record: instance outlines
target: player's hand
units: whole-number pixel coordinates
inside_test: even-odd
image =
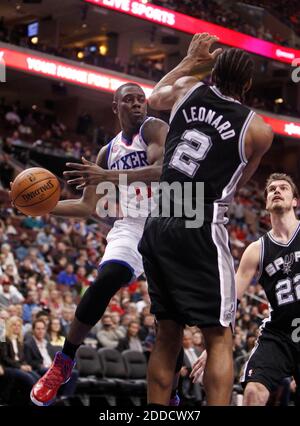
[[[193,383],[200,383],[202,380],[202,375],[203,375],[207,359],[207,352],[208,351],[204,350],[196,362],[194,363],[193,368],[190,374],[190,378],[194,379],[193,380]]]
[[[218,55],[222,52],[222,48],[218,48],[210,52],[210,48],[215,42],[219,41],[219,37],[212,35],[208,33],[201,33],[199,34],[195,34],[191,42],[187,53],[187,57],[193,59],[210,62],[214,61]]]
[[[97,185],[101,182],[107,180],[106,170],[98,166],[94,163],[89,161],[82,157],[82,164],[74,163],[67,163],[66,166],[74,170],[64,172],[64,176],[68,179],[68,184],[75,185],[77,189],[81,189],[87,186]]]

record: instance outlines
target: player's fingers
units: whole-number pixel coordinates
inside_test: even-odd
[[[199,36],[198,39],[201,40],[202,40],[209,36],[209,33],[205,32],[203,33],[197,34],[195,34]]]
[[[208,42],[212,36],[209,34],[205,35],[202,39],[201,37],[201,43],[206,42]]]
[[[63,173],[64,177],[68,178],[71,177],[79,176],[80,177],[87,176],[88,174],[88,172],[83,170],[77,170],[79,171],[74,170],[72,171],[64,171]]]
[[[88,184],[84,183],[75,187],[77,188],[75,189],[79,190],[84,189],[87,185]]]
[[[193,376],[190,376],[190,378],[191,378],[193,383],[195,383],[200,375],[197,371]]]
[[[200,372],[196,374],[193,379],[193,383],[199,383],[201,382],[202,372]]]
[[[219,56],[222,52],[223,50],[222,48],[218,48],[214,50],[210,55],[212,59],[216,59],[218,55]]]
[[[219,41],[219,37],[218,37],[214,35],[215,36],[212,36],[206,41],[208,44],[210,46],[218,41]]]
[[[199,368],[198,364],[197,366],[194,366],[191,372],[190,377],[194,377],[197,372]]]
[[[72,168],[76,169],[77,170],[85,170],[87,166],[88,165],[77,163],[66,163],[66,166]]]
[[[10,185],[11,190],[12,188],[13,182],[11,180]]]
[[[73,185],[77,184],[81,184],[85,182],[84,178],[77,178],[75,179],[71,179],[67,181],[68,184]]]
[[[94,165],[96,164],[88,160],[83,157],[82,156],[82,160],[83,164],[90,165]]]

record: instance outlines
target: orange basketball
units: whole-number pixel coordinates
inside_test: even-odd
[[[53,210],[60,198],[61,188],[58,180],[55,175],[46,169],[37,167],[33,167],[25,170],[18,175],[12,184],[11,193],[11,199],[16,208],[23,213],[29,216],[41,216],[46,214]]]

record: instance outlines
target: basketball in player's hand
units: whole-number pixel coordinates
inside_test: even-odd
[[[42,216],[52,211],[60,199],[61,190],[59,182],[56,176],[45,168],[34,167],[25,170],[19,174],[11,185],[11,190],[10,197],[13,205],[21,212],[29,216]]]

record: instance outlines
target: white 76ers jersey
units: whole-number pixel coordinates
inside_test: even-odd
[[[126,170],[148,166],[149,165],[147,157],[147,144],[144,140],[142,134],[142,129],[145,122],[153,119],[153,117],[148,117],[142,124],[138,134],[134,135],[131,142],[127,141],[121,132],[109,143],[107,155],[107,168],[113,170]],[[119,185],[121,210],[124,217],[139,218],[147,218],[149,211],[149,198],[151,195],[151,190],[144,184],[140,182],[136,182],[128,185]]]

